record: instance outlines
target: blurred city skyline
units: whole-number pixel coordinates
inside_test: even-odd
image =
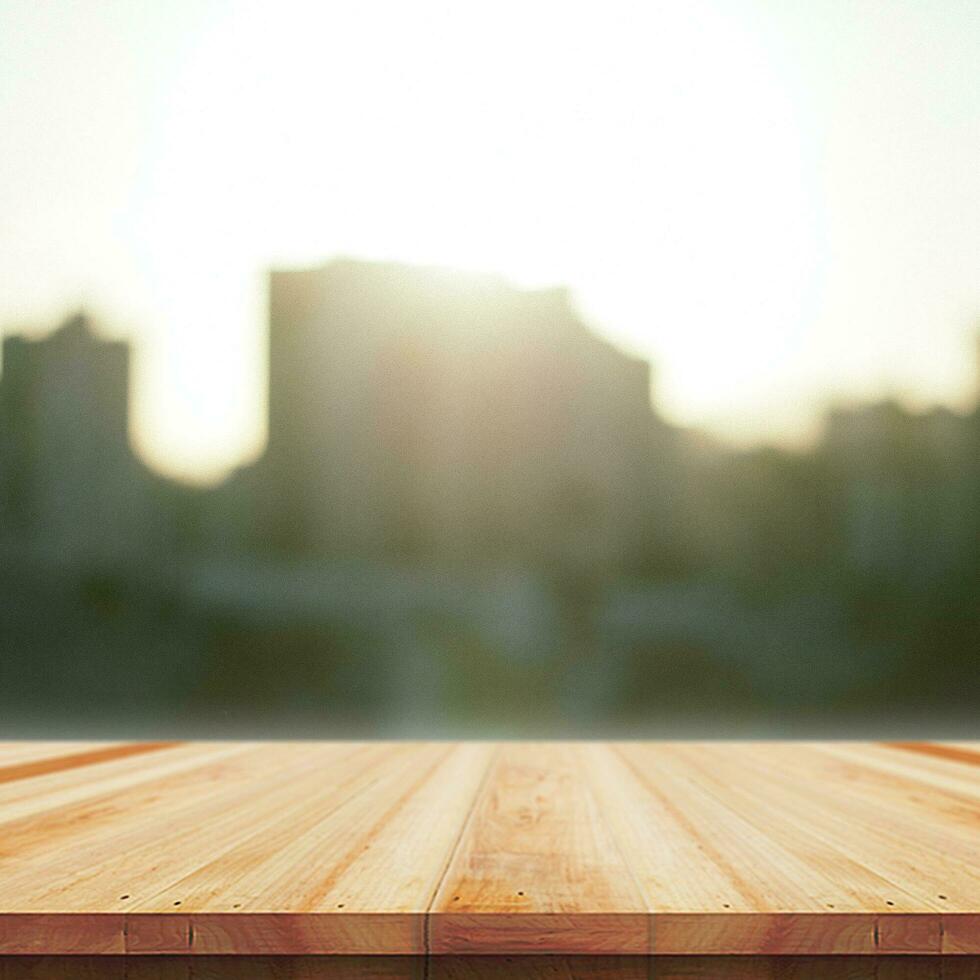
[[[837,412],[861,411],[872,406],[892,406],[911,415],[948,412],[965,419],[976,413],[980,389],[977,379],[980,366],[980,315],[962,339],[962,361],[968,372],[966,389],[956,397],[925,399],[890,384],[867,392],[829,392],[809,405],[807,426],[792,435],[763,430],[739,436],[706,422],[686,424],[672,415],[663,402],[659,388],[660,366],[656,359],[619,344],[596,324],[589,324],[591,331],[628,357],[634,357],[645,364],[650,380],[650,408],[667,423],[689,433],[694,440],[705,439],[718,451],[740,452],[773,449],[794,453],[811,453],[825,437],[827,426]],[[129,423],[125,439],[129,448],[152,473],[188,486],[216,487],[262,458],[269,450],[267,377],[262,378],[255,393],[261,416],[255,443],[237,453],[189,463],[178,455],[161,457],[149,449],[133,420],[140,401],[139,380],[131,374],[126,396]],[[69,321],[84,320],[96,340],[124,343],[138,362],[140,336],[115,329],[101,317],[98,305],[80,305],[63,309],[52,323],[0,323],[0,341],[5,337],[41,341],[55,337]],[[456,280],[464,291],[477,283],[499,283],[503,289],[513,289],[510,281],[500,276],[438,266],[420,266],[419,270],[446,282]],[[271,270],[271,274],[305,274],[348,264],[384,267],[387,263],[344,257],[321,263],[284,270]],[[576,310],[575,294],[560,283],[550,289],[564,295]],[[262,361],[263,372],[270,370],[266,353]],[[0,380],[5,369],[0,355]]]
[[[268,445],[261,457],[212,488],[195,487],[156,475],[134,456],[128,434],[131,349],[125,342],[105,340],[92,318],[72,314],[44,337],[6,336],[0,385],[0,714],[7,732],[46,731],[69,718],[91,730],[310,733],[586,733],[812,734],[834,720],[836,733],[956,730],[976,717],[980,639],[980,358],[975,358],[974,411],[909,411],[893,401],[860,403],[828,414],[816,444],[808,451],[739,450],[673,425],[650,403],[651,367],[589,329],[563,289],[519,290],[496,278],[450,278],[425,267],[343,260],[304,270],[269,271]]]
[[[137,451],[155,468],[187,479],[213,479],[262,452],[266,436],[265,269],[314,266],[337,254],[496,273],[524,288],[567,283],[587,323],[621,348],[652,362],[657,406],[667,420],[741,443],[805,444],[830,403],[898,397],[916,409],[935,402],[968,412],[974,392],[977,314],[980,309],[979,87],[973,83],[979,18],[974,4],[700,0],[680,6],[622,3],[476,7],[438,3],[334,5],[201,2],[40,4],[7,0],[0,5],[0,265],[0,332],[46,331],[71,308],[84,305],[102,326],[134,343],[131,426]]]

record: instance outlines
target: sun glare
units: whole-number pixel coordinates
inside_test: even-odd
[[[814,188],[801,179],[801,132],[758,39],[710,4],[614,6],[599,18],[567,5],[295,5],[283,10],[243,5],[214,20],[180,62],[137,206],[138,224],[152,241],[156,287],[159,346],[224,347],[244,317],[255,323],[254,341],[225,364],[261,378],[261,300],[254,283],[266,265],[316,263],[338,253],[498,272],[524,286],[569,283],[591,321],[620,344],[662,362],[661,392],[667,407],[686,418],[725,417],[725,405],[766,381],[767,373],[798,344],[806,327],[816,254]],[[146,397],[140,410],[145,426],[165,435],[167,453],[204,458],[209,432],[189,443],[201,405],[187,389],[235,400],[223,380],[188,377],[169,399]],[[157,373],[192,370],[165,352],[153,362]]]

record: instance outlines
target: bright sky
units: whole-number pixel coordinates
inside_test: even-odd
[[[568,282],[595,328],[657,364],[657,401],[669,418],[746,442],[806,439],[829,399],[898,394],[915,402],[967,406],[974,384],[974,334],[980,320],[980,5],[974,0],[577,0],[504,2],[333,0],[0,0],[0,329],[47,328],[80,303],[136,344],[133,437],[151,462],[170,473],[207,479],[262,448],[266,389],[263,272],[270,264],[316,264],[337,254],[453,265],[503,273],[521,286]]]

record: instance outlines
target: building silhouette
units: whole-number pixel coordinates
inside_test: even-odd
[[[6,337],[0,379],[0,720],[50,712],[182,727],[214,719],[322,734],[322,723],[387,725],[386,731],[481,725],[507,732],[580,732],[584,724],[637,723],[669,734],[676,719],[725,735],[738,718],[797,734],[801,718],[913,718],[922,710],[967,717],[980,701],[980,412],[912,411],[894,401],[837,408],[828,414],[822,439],[808,451],[738,450],[666,424],[650,404],[650,366],[604,342],[588,328],[563,290],[521,291],[496,278],[345,259],[316,269],[272,272],[269,283],[269,445],[263,457],[214,489],[183,487],[153,474],[136,458],[128,439],[129,348],[99,337],[84,314],[74,315],[45,338]]]
[[[81,313],[71,316],[51,334],[38,340],[12,335],[3,342],[3,372],[0,376],[0,471],[4,536],[22,543],[35,559],[52,566],[116,568],[132,564],[145,549],[152,529],[158,522],[148,476],[130,451],[128,434],[129,344],[97,338],[89,318]]]
[[[449,276],[439,270],[339,260],[319,269],[272,272],[269,287],[269,444],[260,479],[269,542],[284,553],[544,565],[575,563],[619,571],[633,559],[639,529],[649,530],[653,511],[650,482],[667,429],[651,412],[649,364],[620,352],[591,332],[577,315],[565,290],[520,291],[495,278]]]

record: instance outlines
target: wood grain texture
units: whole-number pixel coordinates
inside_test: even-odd
[[[444,970],[474,967],[478,957],[493,957],[551,955],[541,966],[558,969],[582,956],[655,956],[664,969],[672,957],[738,957],[744,967],[753,958],[841,956],[939,957],[965,966],[980,950],[980,769],[977,743],[245,743],[31,743],[0,743],[0,952],[42,969],[40,957],[103,956],[152,957],[160,970],[180,956],[217,969],[237,955],[276,969],[311,967],[302,957],[378,956],[377,969],[432,953]]]
[[[490,775],[482,788],[434,902],[430,924],[430,948],[433,953],[647,953],[648,945],[645,907],[626,860],[612,836],[582,766],[578,747],[570,744],[506,744],[499,747]]]
[[[168,742],[97,744],[73,751],[41,746],[36,753],[26,752],[17,762],[10,759],[0,761],[0,783],[11,782],[21,779],[87,766],[171,747],[178,743]]]

